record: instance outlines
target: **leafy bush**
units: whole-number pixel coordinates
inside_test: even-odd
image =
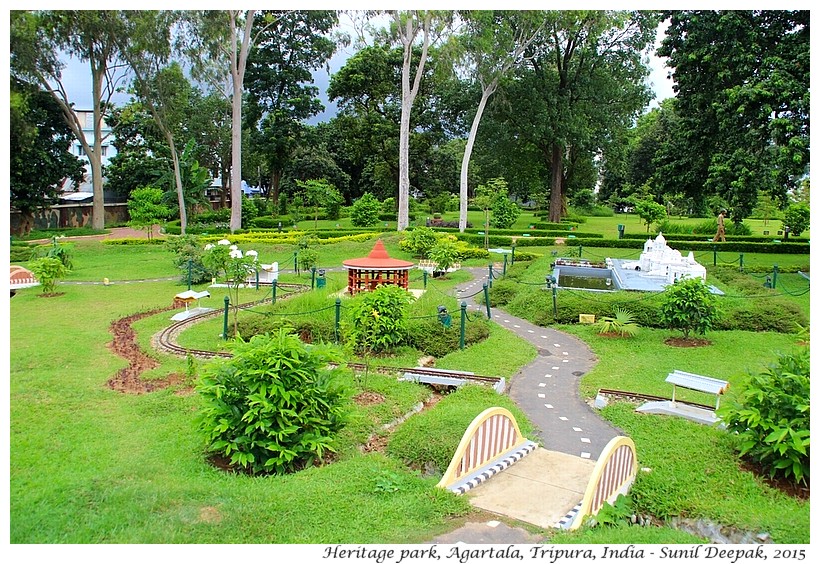
[[[809,229],[810,221],[810,208],[805,202],[798,202],[790,205],[785,211],[782,223],[783,230],[788,227],[791,233],[797,236]]]
[[[714,235],[717,231],[717,219],[708,219],[693,226],[691,231],[693,234],[704,235]],[[725,225],[725,232],[727,236],[748,236],[752,235],[751,229],[744,223],[737,224],[733,222],[727,222]]]
[[[437,239],[437,235],[431,228],[423,226],[418,226],[406,231],[403,237],[399,242],[399,247],[404,251],[408,252],[417,257],[426,258],[431,249],[436,245]]]
[[[698,278],[678,279],[673,285],[667,287],[662,294],[663,300],[660,311],[661,320],[668,328],[682,330],[684,338],[688,339],[691,333],[703,335],[711,329],[718,317],[716,301],[706,285]]]
[[[56,258],[70,271],[73,267],[72,261],[73,255],[73,245],[69,243],[68,244],[58,243],[56,237],[52,237],[52,243],[47,245],[40,245],[36,247],[33,256],[37,257]]]
[[[740,454],[763,466],[772,477],[780,475],[800,483],[808,483],[810,471],[810,364],[808,348],[790,355],[781,355],[777,362],[761,373],[747,377],[736,400],[723,406],[718,412],[729,430],[738,433]]]
[[[196,235],[186,235],[185,236],[171,237],[165,242],[165,247],[174,254],[173,264],[181,271],[181,281],[187,283],[190,271],[191,284],[200,284],[210,280],[217,274],[203,264],[203,254],[204,250]]]
[[[802,324],[808,322],[806,316],[797,304],[787,299],[772,297],[773,298],[744,299],[743,303],[731,308],[724,308],[721,318],[715,323],[715,329],[725,329],[755,331],[774,331],[784,333],[791,333],[795,331],[795,323]]]
[[[429,259],[437,263],[437,270],[445,271],[453,266],[459,258],[459,252],[455,237],[446,235],[438,238],[434,247],[428,251]]]
[[[353,226],[360,227],[364,227],[373,226],[379,223],[379,216],[381,204],[371,193],[365,192],[360,198],[355,201],[351,209],[351,222]]]
[[[407,318],[407,310],[410,300],[410,295],[402,288],[392,285],[378,287],[372,291],[363,293],[356,297],[356,301],[350,306],[351,312],[351,320],[348,328],[347,335],[355,351],[364,354],[377,353],[389,350],[401,343],[405,334]]]
[[[57,282],[68,274],[69,270],[58,257],[41,257],[29,263],[29,268],[41,285],[42,293],[46,294],[54,292]]]
[[[459,349],[460,343],[460,333],[459,320],[460,312],[451,312],[453,319],[452,327],[447,328],[437,319],[414,320],[408,324],[406,343],[411,346],[433,357],[440,358]],[[485,340],[489,335],[489,323],[485,318],[465,323],[465,346]]]
[[[519,293],[522,287],[519,283],[502,277],[501,279],[493,282],[493,286],[489,292],[490,303],[491,307],[502,307],[510,303]]]
[[[206,367],[197,389],[205,404],[200,417],[200,429],[204,432],[209,451],[229,460],[231,465],[254,474],[294,472],[324,459],[328,452],[334,452],[334,438],[344,424],[345,410],[345,393],[334,378],[335,371],[327,369],[328,363],[341,360],[334,350],[323,346],[308,347],[295,336],[281,330],[274,336],[255,336],[248,342],[241,341],[234,345],[234,356]]]

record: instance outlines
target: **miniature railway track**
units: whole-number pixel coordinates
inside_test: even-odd
[[[228,358],[232,357],[232,352],[194,349],[181,346],[176,343],[176,339],[181,332],[193,325],[221,314],[221,309],[207,312],[176,322],[155,335],[152,341],[154,348],[163,352],[183,357],[190,356],[201,359]],[[494,385],[502,379],[498,377],[483,376],[439,369],[430,369],[423,367],[398,367],[379,365],[368,368],[381,374],[404,373],[421,376],[444,376],[483,385]],[[270,302],[270,298],[264,300],[246,303],[239,306],[240,309],[246,309]],[[347,363],[346,366],[356,371],[365,371],[366,365],[362,363]],[[294,294],[306,288],[300,285],[288,285],[295,288]],[[280,283],[279,287],[286,286]]]
[[[600,394],[627,399],[633,399],[643,401],[671,401],[671,398],[627,391],[601,388],[598,392]],[[714,410],[714,406],[705,405],[700,403],[676,399],[675,402],[710,410]]]

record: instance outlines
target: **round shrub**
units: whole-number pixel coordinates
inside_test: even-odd
[[[286,473],[297,471],[324,459],[329,452],[334,452],[334,439],[343,425],[346,412],[346,394],[336,381],[334,370],[328,369],[328,362],[339,362],[340,358],[334,349],[322,346],[308,347],[296,336],[281,330],[273,336],[258,335],[246,342],[237,342],[233,348],[234,357],[207,366],[197,389],[203,401],[199,427],[204,432],[208,451],[227,459],[233,467],[255,474]]]
[[[429,355],[439,358],[460,349],[460,312],[451,312],[452,324],[448,329],[439,320],[430,318],[415,321],[408,324],[407,335],[407,344]],[[485,319],[479,319],[465,323],[465,345],[470,345],[486,339],[489,335],[489,322]]]

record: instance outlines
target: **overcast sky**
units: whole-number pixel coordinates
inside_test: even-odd
[[[88,64],[72,59],[67,62],[63,75],[63,81],[70,99],[79,110],[92,108],[90,74]],[[665,60],[654,56],[654,52],[658,47],[663,36],[662,34],[668,24],[664,23],[660,29],[650,60],[651,73],[648,80],[655,93],[655,99],[649,107],[656,107],[659,101],[675,95],[672,88],[673,81],[667,78],[669,70],[665,65]],[[320,97],[326,108],[325,112],[310,120],[310,124],[329,120],[336,112],[335,104],[328,103],[326,92],[331,75],[323,69],[314,73],[315,84],[320,89]],[[336,53],[330,62],[330,73],[334,73],[343,66],[345,61],[354,51],[354,47],[350,46]],[[121,104],[127,102],[127,97],[119,94],[115,99],[115,103]],[[341,19],[347,17],[343,15]]]

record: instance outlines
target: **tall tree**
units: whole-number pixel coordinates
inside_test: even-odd
[[[241,227],[242,188],[242,126],[244,81],[250,49],[255,42],[254,32],[257,36],[277,21],[270,13],[259,16],[259,25],[255,28],[256,10],[217,11],[188,12],[183,40],[195,76],[208,81],[218,90],[227,84],[226,96],[231,102],[231,174],[230,178],[231,202],[230,228],[232,233]]]
[[[789,189],[796,187],[808,170],[809,156],[810,19],[808,11],[784,11],[772,10],[734,11],[676,11],[668,13],[670,24],[658,54],[669,58],[667,65],[673,69],[679,117],[688,150],[678,156],[692,175],[701,179],[709,192],[717,193],[731,204],[733,221],[740,221],[751,213],[759,190],[765,190],[783,202]]]
[[[465,147],[461,164],[460,183],[459,229],[462,233],[466,229],[468,196],[468,176],[469,164],[480,122],[488,100],[495,92],[501,79],[506,75],[513,66],[519,63],[526,49],[542,30],[545,23],[542,12],[469,10],[460,12],[459,16],[463,23],[463,30],[454,40],[455,50],[461,67],[472,74],[481,86],[481,97],[476,109]]]
[[[133,88],[152,116],[167,145],[171,160],[182,234],[186,234],[187,222],[187,209],[180,166],[180,151],[176,144],[184,145],[187,126],[186,111],[190,105],[192,88],[178,63],[169,63],[172,46],[170,32],[178,19],[173,12],[134,11],[125,13],[126,32],[121,38],[120,51],[134,73]]]
[[[532,53],[527,58],[527,65],[516,73],[515,80],[504,86],[503,104],[499,105],[515,144],[540,153],[550,171],[550,221],[560,221],[566,210],[568,158],[574,149],[577,155],[594,153],[605,144],[607,136],[617,129],[627,127],[649,101],[649,92],[644,80],[648,73],[642,55],[654,37],[658,18],[651,12],[567,11],[551,14],[545,39],[531,44]]]
[[[120,58],[118,39],[124,36],[120,15],[113,11],[73,10],[63,11],[11,12],[10,38],[11,42],[11,71],[13,76],[32,81],[51,94],[63,113],[63,117],[89,159],[93,190],[93,208],[92,227],[102,229],[105,224],[102,169],[103,123],[105,112],[118,87],[125,78],[125,67]],[[62,72],[66,65],[61,59],[65,54],[87,63],[90,67],[93,122],[93,142],[87,138],[63,82]]]
[[[21,82],[12,78],[10,94],[9,163],[10,204],[22,214],[19,234],[27,234],[33,226],[33,215],[40,208],[57,202],[63,181],[68,177],[79,183],[83,176],[84,162],[66,150],[73,134],[63,118],[61,109],[49,94],[32,85]]]
[[[325,109],[318,98],[319,90],[313,83],[312,71],[325,66],[335,51],[336,45],[328,36],[338,21],[335,11],[312,11],[265,12],[258,17],[266,17],[274,22],[259,33],[249,55],[245,79],[249,96],[246,120],[257,141],[271,177],[272,200],[277,203],[282,173],[303,134],[303,122]]]
[[[399,141],[399,177],[397,230],[402,231],[409,226],[409,195],[410,189],[409,158],[410,120],[413,103],[418,92],[426,61],[431,39],[432,14],[428,12],[412,11],[392,11],[393,34],[402,47],[404,54],[402,69],[402,90]],[[420,35],[422,40],[422,50],[411,81],[411,67],[414,51],[413,47]]]

